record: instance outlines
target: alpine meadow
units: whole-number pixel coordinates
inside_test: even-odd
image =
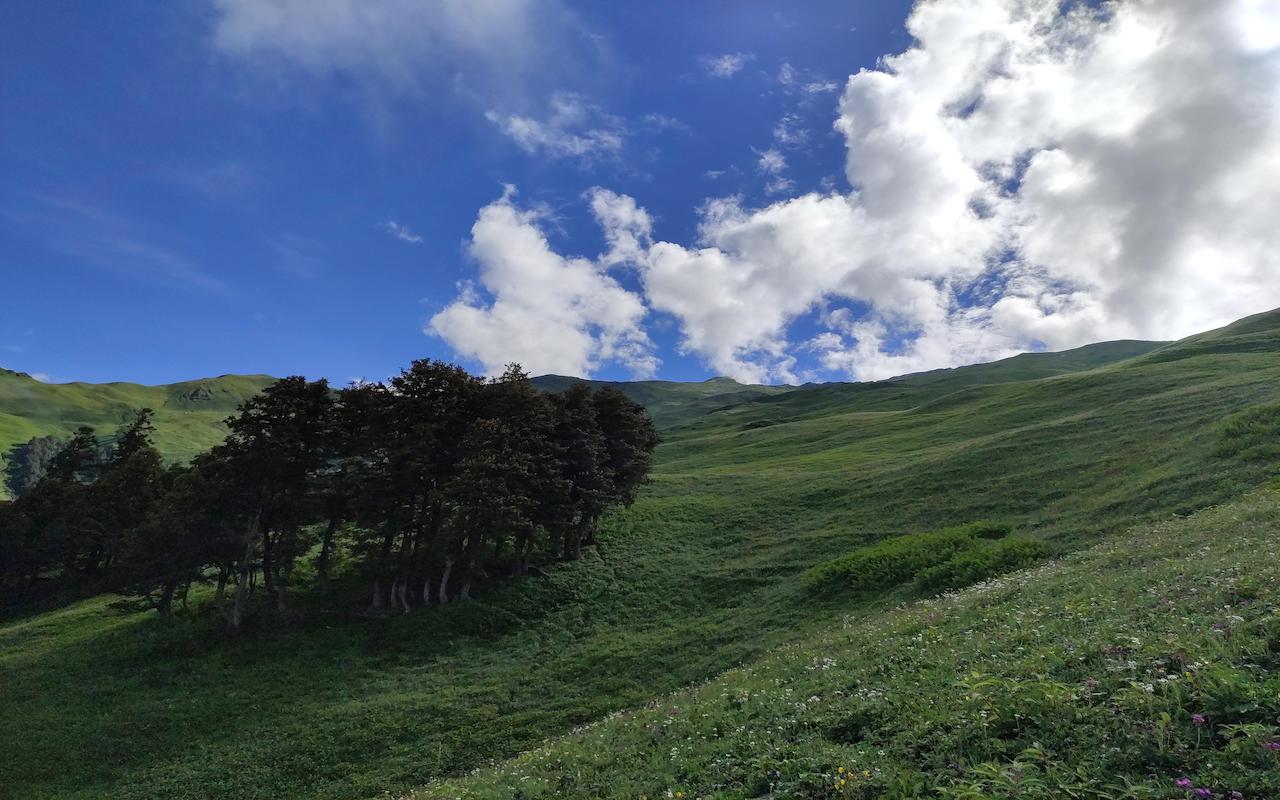
[[[931,796],[932,792],[1160,797],[1181,777],[1258,796],[1277,790],[1276,689],[1275,538],[1280,499],[1265,488],[1280,463],[1280,312],[1172,344],[1117,343],[865,384],[836,384],[769,393],[721,384],[715,409],[664,426],[651,481],[631,508],[606,515],[598,543],[574,562],[542,557],[535,574],[511,581],[500,556],[471,600],[370,615],[358,525],[345,527],[330,595],[319,595],[318,545],[297,559],[286,614],[258,588],[259,630],[228,638],[209,570],[191,588],[186,611],[164,620],[139,600],[109,595],[16,614],[3,627],[6,711],[4,783],[21,797],[375,797],[387,792],[425,797],[757,796]],[[921,565],[900,545],[847,572],[839,564],[862,551],[982,520],[991,527],[951,550],[928,545],[925,559],[954,564],[961,580],[920,586]],[[707,403],[706,391],[643,383],[630,389],[696,406]],[[994,542],[1034,542],[1008,563],[982,555]],[[1080,741],[1086,736],[1122,742],[1118,754]]]
[[[167,3],[0,2],[0,621],[0,800],[1280,800],[1280,0],[655,0],[177,0]]]

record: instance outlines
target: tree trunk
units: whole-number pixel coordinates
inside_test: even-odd
[[[232,630],[238,632],[242,624],[248,601],[248,595],[252,571],[252,566],[258,541],[257,529],[261,511],[256,511],[250,518],[245,540],[245,551],[240,564],[240,577],[233,606],[230,626]]]
[[[453,556],[447,556],[445,562],[445,564],[438,591],[438,600],[441,605],[449,603],[448,590],[448,581],[454,562]]]
[[[511,577],[517,577],[522,576],[525,572],[527,566],[525,562],[525,550],[529,541],[532,539],[532,530],[526,530],[518,534],[513,545],[513,550],[515,557],[515,562],[511,570]]]
[[[340,522],[339,514],[333,513],[330,517],[323,539],[322,548],[317,561],[317,577],[319,589],[322,594],[327,594],[329,590],[329,568],[332,546],[336,530]]]
[[[215,594],[215,603],[220,607],[225,599],[225,593],[229,570],[224,566],[220,566]]]
[[[157,605],[157,609],[162,617],[168,618],[172,616],[172,603],[176,588],[176,581],[169,580],[164,583],[160,600]]]
[[[272,539],[269,526],[264,526],[262,530],[262,566],[265,592],[269,595],[274,594],[275,584],[275,568],[273,554]]]
[[[589,530],[591,522],[591,517],[584,512],[581,517],[578,523],[573,530],[572,538],[566,556],[566,560],[577,560],[581,558],[583,540]]]
[[[382,599],[381,580],[379,576],[375,575],[373,580],[372,589],[371,608],[375,610],[382,608]]]
[[[421,595],[423,605],[425,606],[430,604],[430,593],[431,581],[429,576],[424,578]]]
[[[468,562],[464,573],[464,577],[459,592],[459,600],[470,600],[470,593],[476,564],[476,560],[473,555]]]

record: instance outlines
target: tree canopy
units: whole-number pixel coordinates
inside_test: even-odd
[[[615,389],[575,384],[558,393],[541,392],[516,364],[487,381],[443,361],[419,360],[385,383],[360,383],[335,391],[324,381],[291,376],[269,386],[227,420],[227,439],[189,464],[165,466],[152,444],[152,413],[144,408],[105,445],[91,428],[82,428],[66,443],[31,443],[40,474],[25,471],[21,495],[0,507],[0,586],[7,598],[114,591],[138,598],[167,616],[185,602],[191,585],[212,584],[212,605],[233,630],[253,616],[294,613],[294,596],[305,590],[334,603],[335,564],[341,563],[343,586],[364,585],[359,604],[380,613],[469,599],[478,584],[522,577],[535,565],[579,558],[596,541],[601,518],[612,508],[629,505],[648,476],[658,436],[643,408]],[[295,587],[295,571],[305,565],[306,587]]]

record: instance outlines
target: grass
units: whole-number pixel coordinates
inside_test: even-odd
[[[511,798],[854,798],[1181,798],[1206,788],[1216,797],[1270,798],[1280,795],[1280,529],[1280,491],[1270,490],[1185,519],[1168,519],[1054,562],[937,599],[912,603],[877,615],[845,617],[815,636],[699,686],[678,692],[466,777],[436,782],[410,795],[416,800]]]
[[[816,388],[743,398],[687,418],[670,417],[653,483],[632,510],[608,520],[601,552],[538,577],[486,592],[473,602],[380,621],[317,614],[307,623],[226,642],[208,642],[208,620],[197,615],[168,626],[100,599],[0,625],[0,783],[16,798],[369,798],[408,793],[428,783],[427,797],[459,792],[514,798],[500,768],[459,784],[432,784],[536,747],[547,739],[744,665],[776,663],[834,633],[899,624],[895,606],[919,596],[911,584],[872,594],[812,593],[801,584],[807,569],[884,538],[993,518],[1059,548],[1120,546],[1129,527],[1229,501],[1265,482],[1274,471],[1269,462],[1230,455],[1222,420],[1280,400],[1280,322],[1274,318],[1142,355],[1078,372],[1004,381],[989,364],[971,379],[952,371],[946,380]],[[618,720],[618,759],[582,743],[594,766],[578,761],[563,796],[633,796],[668,789],[725,797],[745,796],[738,785],[713,788],[711,774],[760,776],[736,761],[694,766],[709,750],[690,749],[688,770],[640,773],[657,763],[635,742],[644,737]],[[875,662],[868,643],[868,669],[897,669],[892,650]],[[569,752],[583,740],[570,738],[539,752]],[[992,638],[972,643],[995,652],[1012,641]],[[539,774],[568,780],[548,762]],[[773,762],[762,740],[758,766]],[[1247,552],[1224,544],[1224,559]]]

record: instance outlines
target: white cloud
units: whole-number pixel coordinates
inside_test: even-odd
[[[574,62],[599,44],[583,33],[581,24],[560,0],[378,0],[212,0],[215,13],[212,31],[213,45],[227,55],[252,62],[258,68],[286,66],[322,76],[362,78],[368,89],[378,85],[401,92],[462,86],[491,98],[500,95],[522,96],[524,84],[536,78],[574,74]]]
[[[400,224],[394,221],[383,222],[381,227],[392,236],[401,241],[411,244],[419,244],[424,241],[423,237],[412,230],[409,226]]]
[[[2,216],[52,252],[68,257],[73,264],[92,266],[149,283],[172,285],[214,294],[225,294],[231,289],[222,279],[186,253],[193,246],[175,231],[159,228],[149,220],[123,216],[107,210],[107,206],[88,203],[66,197],[32,195],[24,197]]]
[[[499,372],[506,363],[516,361],[535,374],[555,373],[586,377],[605,363],[621,363],[639,377],[651,377],[658,365],[651,343],[640,325],[648,310],[640,297],[619,284],[607,271],[611,261],[633,254],[643,240],[647,243],[649,219],[631,200],[604,192],[592,193],[592,210],[608,227],[611,251],[597,260],[555,254],[541,229],[539,212],[518,208],[510,187],[500,199],[481,209],[473,229],[468,251],[479,267],[479,285],[493,299],[486,301],[478,287],[464,284],[460,297],[430,320],[427,331],[441,337],[460,355],[480,362],[488,374]]]
[[[714,56],[703,56],[699,58],[699,63],[709,76],[717,78],[729,78],[741,71],[754,55],[739,52]]]
[[[785,158],[781,152],[775,148],[771,148],[764,151],[759,151],[758,169],[762,172],[772,175],[778,175],[786,171],[787,165]]]
[[[686,123],[676,117],[656,112],[652,112],[644,115],[642,120],[647,128],[659,133],[671,130],[683,132],[688,132],[690,129]]]
[[[774,139],[780,145],[791,148],[800,147],[808,142],[809,131],[801,126],[801,120],[799,116],[793,113],[787,113],[782,117],[773,130]]]
[[[758,151],[759,157],[757,164],[759,171],[769,177],[764,186],[767,195],[790,193],[794,188],[794,181],[786,175],[787,167],[786,159],[778,149],[771,148],[764,151]]]
[[[801,87],[802,91],[810,95],[819,94],[836,91],[840,88],[840,84],[835,81],[823,80],[807,82]]]
[[[517,115],[503,115],[493,111],[486,112],[486,117],[495,124],[523,150],[531,154],[576,160],[585,164],[606,157],[615,157],[621,152],[627,132],[621,120],[604,112],[572,93],[556,93],[550,100],[549,115],[543,120]]]
[[[1056,350],[1106,338],[1180,338],[1280,304],[1280,58],[1274,34],[1280,22],[1280,4],[1255,0],[1136,0],[1098,5],[1050,0],[926,0],[917,4],[907,25],[917,44],[850,78],[841,97],[837,127],[846,139],[848,194],[808,194],[752,210],[734,198],[711,201],[702,209],[699,239],[693,246],[653,240],[643,211],[616,198],[626,212],[601,217],[617,257],[635,264],[650,307],[678,319],[684,347],[721,373],[747,380],[795,380],[797,353],[810,353],[826,370],[864,380],[994,358],[1043,345]],[[775,148],[760,153],[759,169],[770,178],[786,177],[786,158]],[[801,343],[788,341],[790,325],[807,314],[818,322],[818,332]]]
[[[30,377],[41,383],[51,383],[53,379],[48,373],[40,372],[30,373]]]

